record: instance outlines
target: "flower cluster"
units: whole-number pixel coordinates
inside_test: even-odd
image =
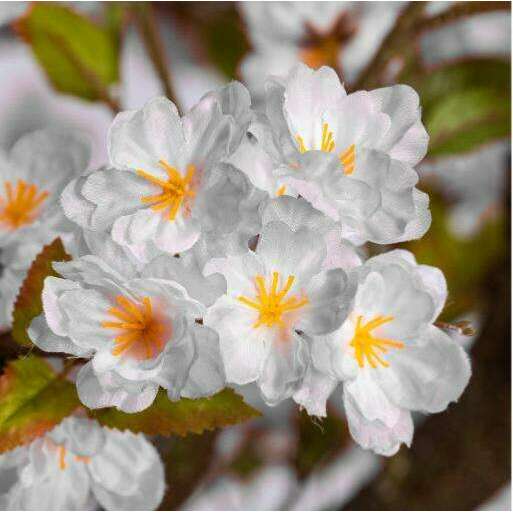
[[[464,351],[434,324],[445,303],[448,288],[440,270],[417,263],[412,253],[397,249],[368,259],[364,243],[390,244],[422,237],[430,225],[429,197],[415,187],[419,178],[414,168],[427,152],[428,137],[422,123],[418,96],[412,88],[402,85],[347,94],[334,70],[325,66],[316,71],[300,63],[284,78],[268,77],[263,111],[254,110],[247,89],[237,81],[205,96],[182,117],[172,102],[162,96],[149,101],[141,110],[122,112],[115,119],[108,135],[109,164],[89,171],[77,155],[72,179],[60,194],[60,205],[70,229],[70,261],[53,264],[59,277],[46,277],[42,297],[43,313],[31,322],[29,338],[41,349],[87,359],[76,380],[79,398],[89,408],[115,407],[131,414],[151,406],[161,386],[171,399],[208,397],[228,385],[254,383],[269,406],[291,397],[311,415],[326,416],[326,402],[339,383],[351,433],[361,446],[389,456],[403,443],[410,444],[413,433],[412,411],[439,412],[460,396],[470,377],[469,361]],[[1,242],[43,221],[45,204],[58,187],[35,180],[43,175],[21,175],[22,162],[12,159],[20,179],[7,178],[0,208]],[[35,154],[29,146],[24,156]]]
[[[0,506],[2,510],[99,510],[98,505],[107,510],[154,509],[161,503],[164,492],[164,469],[156,449],[141,435],[102,428],[93,420],[73,416],[66,419],[52,431],[28,445],[20,447],[11,452],[0,455],[0,469],[6,484],[10,484],[6,490],[0,490]]]

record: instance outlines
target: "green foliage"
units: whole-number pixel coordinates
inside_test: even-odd
[[[341,450],[349,444],[351,440],[345,420],[340,417],[335,411],[329,410],[326,418],[316,421],[304,411],[298,413],[297,421],[298,431],[298,445],[295,459],[295,463],[299,476],[303,478],[309,474],[319,465],[331,459],[339,454]]]
[[[124,413],[114,408],[107,408],[89,411],[89,415],[105,426],[122,430],[129,430],[137,433],[141,432],[150,435],[177,435],[184,436],[190,433],[200,434],[204,431],[244,422],[259,415],[258,411],[243,402],[241,397],[230,389],[226,389],[209,398],[195,399],[183,399],[173,402],[169,400],[165,391],[161,389],[152,405],[145,410],[136,414],[130,414]]]
[[[13,316],[12,338],[18,343],[25,346],[31,346],[32,344],[27,334],[27,330],[33,318],[39,315],[42,311],[42,301],[41,296],[45,278],[49,276],[60,276],[53,270],[52,263],[56,261],[67,261],[72,258],[65,252],[61,239],[57,238],[50,244],[44,247],[34,260],[21,287],[14,307]]]
[[[85,17],[62,5],[55,3],[35,2],[17,24],[17,31],[31,47],[36,58],[56,90],[90,100],[105,100],[109,86],[118,80],[119,66],[119,50],[117,38],[110,29],[97,25]]]
[[[435,157],[467,152],[478,146],[499,138],[508,136],[511,130],[510,121],[510,66],[508,62],[498,59],[474,59],[466,61],[448,64],[426,73],[422,76],[408,82],[419,91],[423,111],[423,119],[430,137],[429,157]]]
[[[33,356],[11,361],[6,367],[3,374],[0,378],[0,452],[9,451],[20,445],[26,444],[50,430],[76,409],[80,405],[74,384],[57,376],[48,364],[43,359]]]

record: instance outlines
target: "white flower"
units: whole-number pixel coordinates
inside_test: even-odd
[[[346,236],[357,244],[368,240],[379,243],[391,243],[420,237],[429,228],[430,220],[427,195],[414,188],[419,178],[412,168],[426,154],[428,137],[421,121],[418,95],[410,87],[401,85],[370,91],[361,91],[347,95],[336,74],[332,69],[324,67],[316,72],[303,65],[298,65],[290,73],[285,81],[273,80],[268,81],[267,115],[274,133],[275,147],[279,147],[283,156],[282,165],[273,172],[315,207],[346,227]]]
[[[208,310],[204,320],[205,325],[212,327],[219,333],[221,351],[228,381],[238,384],[256,382],[267,404],[275,404],[292,395],[306,370],[308,354],[306,346],[298,331],[311,334],[326,333],[336,328],[345,317],[353,292],[342,269],[320,270],[326,255],[326,246],[322,237],[305,227],[293,232],[284,222],[271,222],[263,228],[255,252],[249,251],[243,255],[213,260],[208,267],[223,274],[227,281],[227,293],[219,298]]]
[[[166,98],[154,98],[142,110],[123,112],[116,117],[110,131],[109,140],[109,152],[112,169],[101,169],[90,174],[71,186],[68,195],[63,198],[63,206],[66,212],[73,210],[74,219],[91,230],[111,230],[114,240],[127,247],[144,260],[148,260],[158,252],[179,253],[192,247],[199,238],[202,230],[222,234],[239,227],[234,220],[238,219],[237,209],[247,193],[243,175],[237,170],[220,168],[221,161],[226,158],[240,142],[249,111],[249,96],[241,84],[233,83],[221,91],[208,94],[184,117],[180,118],[175,106]],[[85,211],[70,205],[77,196]],[[213,207],[216,203],[225,205],[223,213]]]
[[[107,510],[125,510],[129,509],[152,510],[158,507],[163,497],[165,485],[163,464],[156,450],[143,435],[103,428],[95,421],[77,417],[68,417],[58,426],[44,436],[35,440],[31,444],[0,455],[0,468],[3,476],[9,474],[11,485],[0,497],[0,508],[6,510],[96,510],[99,506]]]
[[[325,401],[340,380],[344,382],[344,402],[350,430],[355,440],[363,446],[383,455],[395,454],[402,442],[410,445],[413,434],[411,411],[435,413],[445,410],[449,403],[458,399],[469,381],[471,371],[468,358],[464,350],[433,324],[443,308],[447,294],[446,282],[442,273],[436,268],[417,264],[412,254],[402,250],[396,250],[370,259],[362,266],[352,271],[358,279],[358,287],[352,311],[340,328],[330,334],[310,339],[313,364],[308,373],[302,388],[294,397],[310,414],[325,416]]]
[[[224,374],[219,353],[217,334],[213,330],[194,322],[203,315],[204,308],[200,303],[190,298],[185,289],[176,282],[161,279],[141,278],[144,269],[139,272],[114,246],[98,255],[87,255],[66,263],[54,263],[54,268],[63,278],[48,277],[45,281],[42,297],[44,313],[33,320],[28,332],[32,341],[44,351],[58,351],[90,359],[81,369],[77,378],[77,391],[82,402],[91,409],[112,406],[127,412],[141,411],[151,405],[160,386],[166,389],[170,399],[176,400],[183,396],[192,398],[212,395],[224,386]]]
[[[2,291],[0,310],[0,327],[8,327],[12,319],[12,308],[20,286],[32,261],[45,245],[53,241],[57,237],[61,237],[67,249],[71,250],[74,244],[74,226],[64,216],[59,205],[59,197],[67,182],[85,169],[89,159],[89,146],[80,135],[72,132],[55,129],[44,129],[26,134],[15,143],[8,156],[0,162],[0,246],[1,252],[0,261],[4,269],[0,281]]]
[[[270,74],[284,76],[299,61],[315,68],[326,65],[339,69],[345,80],[353,81],[357,75],[372,58],[383,38],[391,28],[401,7],[401,2],[389,2],[382,4],[375,2],[310,2],[246,2],[240,4],[241,13],[248,26],[249,35],[253,48],[241,63],[241,73],[252,91],[258,96],[262,96],[264,92],[264,77]]]

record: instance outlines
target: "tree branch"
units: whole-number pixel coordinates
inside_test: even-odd
[[[162,84],[166,96],[177,105],[176,95],[170,79],[170,76],[167,64],[167,58],[164,51],[163,45],[156,22],[152,6],[150,2],[136,2],[132,7],[137,25],[149,56],[154,66],[156,72]]]

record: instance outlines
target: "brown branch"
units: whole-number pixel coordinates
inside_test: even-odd
[[[501,10],[508,10],[511,4],[509,2],[491,1],[480,1],[476,2],[465,2],[457,3],[445,11],[444,11],[437,15],[420,20],[417,24],[415,28],[416,31],[421,31],[435,29],[448,23],[454,22],[468,16]]]
[[[413,2],[408,4],[397,18],[395,25],[389,33],[384,39],[380,48],[363,71],[362,71],[358,80],[352,90],[369,89],[380,84],[380,79],[388,64],[392,58],[396,56],[412,49],[412,45],[411,36],[414,28],[424,13],[425,2]]]
[[[137,2],[132,5],[132,10],[135,16],[135,20],[147,51],[157,74],[162,84],[165,94],[171,101],[177,105],[176,95],[171,81],[167,63],[168,62],[155,18],[153,8],[150,2]]]

